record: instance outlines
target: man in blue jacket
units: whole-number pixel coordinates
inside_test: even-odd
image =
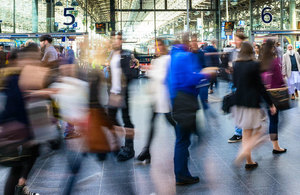
[[[195,87],[208,78],[208,75],[202,74],[197,70],[197,61],[193,60],[192,53],[188,51],[189,43],[189,37],[187,33],[183,37],[183,44],[178,44],[174,45],[171,51],[171,65],[168,74],[168,82],[173,108],[173,114],[174,118],[177,122],[176,131],[176,138],[174,160],[174,168],[176,179],[176,185],[182,185],[191,184],[199,182],[199,177],[192,177],[188,168],[188,162],[189,152],[188,148],[190,145],[190,134],[196,130],[196,113],[199,108],[197,97],[200,91]]]

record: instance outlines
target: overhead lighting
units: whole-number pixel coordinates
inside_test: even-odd
[[[60,1],[60,0],[54,4],[56,5],[54,6],[63,6],[63,5]]]
[[[73,0],[71,6],[78,6],[79,5],[77,1],[75,0]]]

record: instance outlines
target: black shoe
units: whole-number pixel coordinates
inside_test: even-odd
[[[25,185],[21,185],[23,186],[16,185],[15,189],[15,193],[13,194],[18,195],[39,195],[39,193],[30,192],[27,186]]]
[[[149,151],[149,147],[145,147],[145,149],[144,147],[141,153],[140,153],[136,159],[140,161],[146,161],[146,163],[150,163],[151,159],[151,156]]]
[[[176,181],[176,185],[186,185],[198,183],[200,181],[199,178],[200,177],[183,177],[181,178],[177,178]]]
[[[234,135],[228,140],[228,143],[234,143],[242,141],[242,136]]]
[[[117,160],[120,161],[126,161],[134,157],[135,153],[134,149],[132,148],[134,147],[130,147],[124,146],[125,147],[121,147],[121,149],[118,155],[117,156]]]
[[[99,153],[98,152],[97,157],[99,161],[104,161],[106,158],[106,153]]]
[[[249,170],[254,169],[258,167],[258,163],[256,161],[255,164],[247,164],[246,163],[245,168]]]
[[[273,152],[272,150],[273,154],[279,154],[284,153],[288,150],[286,149],[282,150],[284,151],[274,150],[273,148]]]

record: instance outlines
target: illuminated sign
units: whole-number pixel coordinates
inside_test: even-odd
[[[225,32],[232,32],[234,28],[234,22],[230,21],[226,22],[225,21],[225,25],[224,28]]]
[[[96,31],[97,34],[105,34],[106,32],[106,23],[95,23]]]

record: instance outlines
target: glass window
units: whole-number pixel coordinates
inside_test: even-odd
[[[1,8],[0,15],[0,20],[2,20],[1,26],[2,32],[3,33],[12,33],[13,31],[13,1],[1,0],[0,1]]]

